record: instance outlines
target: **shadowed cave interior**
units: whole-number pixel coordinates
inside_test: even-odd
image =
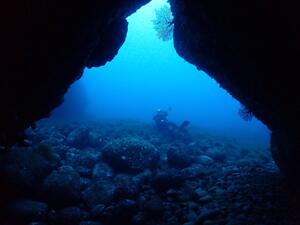
[[[234,0],[225,3],[217,0],[187,1],[169,0],[174,30],[173,41],[163,42],[156,37],[158,52],[154,58],[167,60],[161,62],[166,72],[173,67],[173,81],[164,83],[169,77],[162,77],[159,84],[152,74],[147,57],[142,58],[133,50],[129,49],[122,66],[122,56],[131,37],[130,19],[135,17],[134,12],[149,1],[129,1],[117,2],[88,1],[84,3],[50,2],[39,3],[33,0],[25,6],[17,1],[3,5],[3,14],[8,21],[4,27],[3,64],[3,74],[10,74],[0,78],[0,99],[3,106],[0,119],[1,173],[0,201],[2,210],[0,216],[1,224],[106,224],[110,225],[131,224],[162,225],[228,224],[298,224],[300,220],[298,215],[299,151],[299,104],[296,79],[299,32],[299,4],[291,0],[281,4],[267,1],[255,1],[247,4]],[[187,65],[182,70],[188,78],[179,77],[180,67],[175,67],[185,60],[215,79],[201,78],[202,86],[197,79],[189,81],[192,72]],[[271,140],[268,140],[268,130],[254,118],[250,123],[238,117],[238,102],[231,99],[230,94],[244,106],[244,119],[249,118],[249,111],[271,130]],[[144,68],[139,81],[133,76],[113,77],[114,73],[126,72],[134,74],[129,68],[136,63]],[[85,75],[74,84],[65,98],[65,102],[46,120],[39,120],[50,116],[50,112],[63,102],[63,97],[71,84],[82,76],[84,68],[104,66],[99,69],[85,70]],[[164,55],[164,46],[175,46],[174,54],[183,58],[179,60]],[[205,90],[206,86],[220,94],[215,98],[221,107],[214,106],[213,99]],[[139,93],[140,100],[126,96],[127,92],[134,96]],[[194,104],[193,108],[183,98],[188,96]],[[147,38],[142,36],[141,43],[147,45]],[[144,47],[143,51],[151,55],[151,49]],[[129,89],[122,89],[122,84],[129,85]],[[100,89],[92,91],[91,84]],[[229,93],[218,87],[217,82]],[[196,74],[205,76],[193,68]],[[113,76],[107,79],[105,72]],[[147,6],[160,2],[155,0]],[[139,17],[140,26],[145,26]],[[151,79],[145,84],[148,74]],[[205,105],[204,109],[194,106]],[[161,101],[155,102],[157,95]],[[185,89],[195,95],[189,95]],[[161,106],[161,111],[154,112]]]

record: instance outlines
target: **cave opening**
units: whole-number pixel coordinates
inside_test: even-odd
[[[126,40],[113,60],[104,66],[85,70],[83,76],[71,86],[65,97],[63,104],[53,111],[50,117],[39,121],[36,127],[28,128],[27,133],[29,146],[13,146],[11,152],[1,159],[0,170],[4,180],[9,180],[1,186],[0,201],[3,212],[0,216],[0,224],[31,224],[130,225],[163,225],[238,224],[242,225],[255,224],[283,224],[281,217],[286,218],[285,212],[289,211],[290,199],[286,195],[286,188],[269,151],[270,133],[267,127],[256,118],[214,80],[207,74],[187,62],[178,55],[171,40],[161,41],[153,25],[157,10],[169,4],[164,0],[153,0],[126,19],[129,24]],[[293,214],[289,221],[297,221]]]
[[[222,136],[237,140],[242,145],[265,149],[269,148],[270,132],[266,126],[255,118],[246,122],[239,116],[239,112],[243,106],[216,82],[206,74],[184,60],[176,52],[172,39],[165,41],[159,38],[153,22],[156,18],[158,10],[169,5],[167,0],[153,0],[135,13],[127,18],[128,24],[128,33],[125,41],[115,58],[104,66],[98,68],[86,69],[81,79],[75,83],[66,95],[64,104],[54,112],[51,118],[56,118],[79,120],[85,119],[90,120],[121,120],[128,119],[152,123],[154,113],[158,109],[169,110],[169,119],[177,123],[188,119],[191,123],[191,127],[195,126],[208,133]]]

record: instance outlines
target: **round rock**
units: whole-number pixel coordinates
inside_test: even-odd
[[[134,173],[138,173],[143,171],[147,169],[151,169],[156,167],[158,165],[160,156],[156,148],[150,143],[140,138],[128,137],[126,138],[122,138],[114,140],[110,142],[104,147],[102,152],[104,160],[114,169],[120,172]]]
[[[68,166],[61,166],[58,170],[54,170],[44,181],[42,187],[43,196],[46,200],[52,204],[61,206],[62,205],[67,205],[79,202],[80,196],[80,176],[72,167]]]

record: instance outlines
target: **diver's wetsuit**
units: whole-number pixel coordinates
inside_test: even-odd
[[[161,132],[170,137],[178,139],[188,139],[189,137],[187,129],[188,125],[189,127],[190,122],[186,120],[179,126],[178,126],[174,123],[169,121],[167,117],[168,117],[168,112],[161,110],[157,110],[157,111],[154,117],[153,118],[155,122],[157,129]]]
[[[173,123],[169,121],[168,120],[168,112],[162,110],[158,110],[156,114],[153,118],[158,129],[165,132],[171,132],[175,129],[178,127]]]

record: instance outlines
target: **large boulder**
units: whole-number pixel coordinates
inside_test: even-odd
[[[106,209],[107,213],[106,220],[107,221],[106,223],[110,225],[121,225],[119,224],[126,225],[132,225],[132,219],[133,217],[138,211],[137,203],[135,201],[128,199],[124,199],[114,204]]]
[[[80,127],[75,129],[67,136],[67,143],[68,143],[70,147],[81,148],[87,147],[89,144],[89,136],[90,132],[88,128],[84,127]]]
[[[21,222],[22,223],[32,221],[41,220],[45,220],[47,217],[48,209],[48,205],[46,204],[47,203],[30,200],[17,200],[19,201],[15,201],[8,205],[9,210],[9,214],[17,221]]]
[[[51,173],[44,181],[42,187],[42,194],[44,199],[48,202],[56,206],[64,206],[76,203],[80,200],[81,193],[80,192],[80,177],[78,173],[70,166],[62,166]]]
[[[125,138],[116,139],[110,142],[104,147],[102,152],[103,158],[110,166],[116,170],[121,172],[136,173],[141,172],[147,169],[153,169],[158,165],[160,157],[158,150],[151,144],[145,140],[140,138],[130,137]]]
[[[173,170],[161,171],[157,172],[151,179],[150,182],[151,186],[158,192],[163,192],[168,191],[168,190],[173,188],[177,188],[183,184],[185,180],[185,177],[175,169],[171,169]]]
[[[100,159],[101,154],[100,151],[92,148],[79,149],[75,148],[70,148],[66,153],[64,158],[65,164],[69,165],[76,169],[81,167],[85,168],[90,169],[92,170],[94,166]]]
[[[101,161],[95,165],[92,171],[92,178],[95,180],[99,180],[110,179],[114,176],[114,172],[112,168],[104,162]]]
[[[60,164],[60,158],[58,154],[48,145],[41,144],[31,148],[20,148],[16,147],[12,148],[10,152],[6,156],[2,157],[0,165],[2,176],[4,176],[6,181],[5,185],[10,186],[10,190],[14,189],[19,192],[28,192],[26,191],[34,192],[36,188],[48,174]]]
[[[157,196],[150,196],[150,198],[146,198],[144,202],[141,202],[144,204],[141,206],[144,211],[148,213],[151,217],[158,217],[162,215],[165,209],[163,203],[163,201]]]
[[[83,200],[88,207],[92,208],[100,204],[106,204],[110,203],[113,199],[113,194],[115,187],[113,183],[106,181],[98,181],[87,188],[87,189],[83,191]]]
[[[141,179],[124,174],[119,174],[114,178],[114,182],[116,186],[116,189],[114,190],[114,194],[113,196],[116,201],[123,199],[134,199],[138,197],[141,185],[142,184]],[[137,175],[138,176],[141,174]]]
[[[167,161],[169,165],[170,166],[177,169],[182,169],[190,166],[194,161],[193,157],[185,150],[187,149],[174,148],[170,148],[167,152]]]

